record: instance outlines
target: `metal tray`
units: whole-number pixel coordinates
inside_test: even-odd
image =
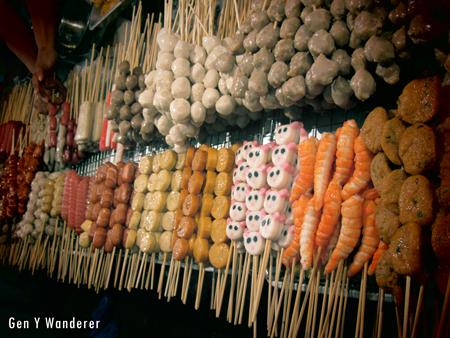
[[[117,18],[122,11],[129,6],[137,3],[137,0],[121,0],[104,15],[100,16],[102,8],[96,8],[92,5],[89,23],[89,30],[93,30],[98,27],[104,27],[108,25],[112,21]]]

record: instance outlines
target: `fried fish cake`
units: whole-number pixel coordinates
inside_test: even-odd
[[[412,175],[417,175],[433,167],[436,161],[436,138],[432,129],[423,123],[417,123],[407,128],[404,132],[400,140],[399,147],[399,154],[405,170],[408,173]]]
[[[398,100],[398,116],[404,121],[411,124],[428,121],[436,114],[439,109],[439,103],[440,81],[438,77],[435,76],[423,79],[416,79],[407,84],[404,89]]]
[[[385,123],[389,120],[388,115],[385,109],[381,107],[377,107],[368,115],[362,127],[361,132],[364,143],[369,150],[374,153],[378,153],[382,150],[381,143],[381,137]]]
[[[432,227],[431,238],[431,242],[433,250],[437,258],[443,263],[450,266],[450,215],[438,215]]]
[[[381,146],[384,152],[391,162],[397,165],[403,165],[399,156],[399,142],[403,133],[407,127],[401,120],[397,118],[392,119],[387,121],[384,126],[381,137]]]
[[[387,157],[384,153],[380,152],[373,159],[371,165],[371,178],[374,186],[380,195],[382,194],[383,185],[383,181],[386,176],[392,171],[389,165],[389,161]]]
[[[383,198],[385,206],[391,211],[398,215],[399,213],[399,209],[398,202],[401,188],[404,182],[408,178],[408,174],[402,169],[397,169],[388,174],[383,181],[382,188],[382,192],[381,194]]]
[[[400,227],[401,225],[398,215],[388,209],[385,204],[382,197],[377,206],[377,210],[375,214],[375,223],[381,239],[385,244],[389,245],[392,238]]]
[[[395,270],[392,263],[392,256],[388,249],[381,257],[378,262],[376,270],[376,279],[377,283],[384,291],[389,292],[393,291],[394,286],[398,284],[399,275]]]
[[[421,272],[423,265],[423,251],[424,247],[422,229],[416,222],[409,222],[398,229],[396,233],[393,237],[389,246],[389,250],[392,256],[392,264],[396,272],[401,275],[415,275]]]
[[[431,224],[433,220],[433,192],[430,186],[430,183],[427,178],[421,175],[414,175],[405,180],[401,188],[399,199],[399,219],[402,224],[405,224],[409,222],[415,222],[421,226],[427,226]]]

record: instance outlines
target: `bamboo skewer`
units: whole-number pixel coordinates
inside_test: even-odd
[[[446,318],[449,304],[450,300],[450,275],[447,284],[445,296],[439,324],[438,332],[437,337],[440,338],[443,336],[445,323]],[[407,312],[407,309],[405,304],[405,312]],[[407,283],[407,286],[408,288],[408,284]],[[409,277],[410,279],[409,275],[407,278]],[[408,278],[407,281],[408,282]]]
[[[403,321],[403,325],[402,338],[406,338],[408,333],[408,321],[409,307],[410,297],[411,281],[411,277],[407,275],[406,280],[406,284],[405,299],[404,316]]]

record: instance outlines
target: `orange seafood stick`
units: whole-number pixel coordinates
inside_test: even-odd
[[[315,137],[311,137],[301,143],[298,147],[298,154],[299,158],[300,170],[299,174],[294,186],[293,186],[291,195],[289,200],[291,203],[299,198],[301,195],[310,193],[313,187],[314,177],[314,168],[316,159],[317,149],[319,142]]]
[[[324,200],[325,193],[327,189],[332,168],[333,163],[335,158],[336,148],[336,136],[332,133],[324,133],[322,139],[319,144],[316,157],[314,172],[314,192],[315,208],[318,212],[322,208]]]
[[[339,135],[336,134],[337,138],[336,165],[336,169],[333,178],[338,184],[342,186],[350,179],[352,172],[354,164],[354,154],[355,156],[354,147],[355,139],[359,136],[360,131],[355,120],[347,120],[344,124],[339,133]]]
[[[376,270],[378,262],[380,258],[389,248],[384,242],[380,241],[378,245],[378,247],[373,256],[372,261],[368,269],[368,275],[370,276],[374,274]]]
[[[356,194],[366,187],[371,178],[371,164],[374,156],[372,152],[367,149],[360,134],[356,139],[354,147],[355,153],[355,169],[352,176],[349,181],[344,187],[341,193],[341,196],[343,200],[347,199],[351,196]]]
[[[360,237],[362,224],[362,210],[363,198],[358,195],[354,195],[342,203],[341,211],[342,217],[342,226],[337,245],[333,252],[330,260],[324,270],[324,274],[327,274],[336,269],[338,265],[339,261],[346,259],[356,246]]]
[[[308,270],[311,266],[313,257],[316,233],[318,224],[319,224],[321,213],[321,209],[316,210],[315,205],[315,195],[308,203],[306,207],[303,225],[300,238],[300,246],[301,262],[303,270]]]
[[[322,264],[324,265],[329,261],[332,252],[336,246],[340,234],[341,224],[338,220],[337,226],[336,224],[334,231],[329,240],[326,250],[322,250],[321,258],[322,260]]]
[[[317,247],[325,247],[334,231],[339,219],[341,210],[341,187],[338,183],[333,180],[329,185],[325,195],[323,211],[315,239],[315,243]]]
[[[300,239],[301,231],[304,219],[305,209],[309,201],[309,197],[302,195],[297,201],[293,203],[292,207],[293,207],[295,229],[294,230],[294,236],[292,241],[289,247],[285,250],[282,261],[286,268],[290,268],[292,259],[298,255],[300,251]]]
[[[363,219],[362,226],[363,224],[361,244],[348,270],[348,277],[350,278],[357,274],[363,267],[365,263],[370,260],[377,249],[380,239],[375,223],[375,213],[377,209],[377,206],[374,200],[365,200],[363,203]]]

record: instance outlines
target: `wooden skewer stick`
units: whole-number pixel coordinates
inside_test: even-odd
[[[109,261],[109,266],[107,276],[105,283],[104,289],[106,290],[108,288],[113,265],[115,256],[116,247],[114,246],[111,256],[110,263]]]
[[[342,284],[340,297],[339,306],[338,316],[337,320],[336,333],[335,337],[338,337],[340,330],[341,321],[342,315],[342,308],[344,301],[344,290],[346,286],[347,285]],[[345,276],[347,276],[345,272],[343,275],[343,280],[344,278],[346,279],[342,282],[344,283],[348,283],[349,281],[349,279]]]
[[[147,259],[147,253],[144,253],[141,263],[138,276],[136,282],[135,288],[138,288],[139,282],[140,281],[144,266],[146,265]]]
[[[254,320],[253,317],[254,307],[254,303],[256,295],[257,289],[256,291],[257,286],[258,268],[259,255],[254,255],[253,258],[252,269],[251,290],[249,309],[248,325],[250,328]]]
[[[364,266],[364,270],[363,272],[364,276],[363,281],[362,307],[361,312],[361,318],[360,323],[361,321],[360,334],[360,338],[363,338],[364,328],[365,309],[367,288],[367,278],[368,266],[368,262],[366,262]],[[346,270],[345,273],[346,275]]]
[[[252,322],[255,321],[257,314],[259,306],[262,291],[265,277],[265,273],[271,251],[271,245],[272,241],[270,240],[266,240],[264,252],[264,255],[262,259],[262,267],[259,271],[257,283],[255,293],[255,301],[254,305],[252,302],[253,312],[251,319]]]
[[[172,255],[169,268],[168,277],[167,276],[166,286],[165,290],[164,295],[166,298],[168,295],[168,291],[170,287],[172,281],[172,277],[174,268],[174,260]],[[165,254],[166,256],[166,253]]]
[[[244,269],[242,274],[243,278],[243,282],[241,284],[242,292],[240,296],[241,297],[239,313],[239,322],[237,323],[241,324],[242,322],[243,313],[246,293],[249,274],[250,266],[251,255],[247,255],[247,262],[246,269]]]
[[[358,303],[358,308],[356,325],[355,330],[355,338],[358,338],[359,336],[360,323],[361,315],[362,300],[363,286],[363,277],[360,281],[360,291]]]
[[[181,299],[184,304],[184,294],[185,296],[187,278],[189,266],[190,258],[189,256],[186,256],[184,261],[185,263],[183,275],[182,289],[181,294]]]
[[[291,273],[292,268],[291,270],[288,270],[283,280],[283,281],[280,294],[280,299],[279,299],[273,324],[269,331],[270,337],[273,338],[276,331],[277,323],[279,315],[280,309],[281,311],[281,306],[285,292],[286,288],[286,284],[289,276]]]
[[[119,270],[122,254],[122,249],[120,249],[118,256],[116,267],[115,277],[114,282],[114,287],[116,287],[118,279],[119,272],[120,268]]]
[[[197,290],[196,300],[195,305],[195,309],[198,310],[200,303],[202,289],[203,285],[204,275],[205,270],[203,262],[202,261],[199,265],[199,276]]]
[[[187,300],[187,296],[188,294],[190,281],[192,273],[194,261],[192,259],[189,265],[189,271],[187,281],[185,293],[184,299],[183,303],[186,304]]]
[[[234,299],[234,293],[236,285],[236,280],[238,264],[237,255],[238,254],[235,241],[234,243],[233,241],[234,248],[233,255],[233,262],[231,278],[231,283],[229,297],[227,313],[227,320],[230,324],[232,320],[233,303]]]
[[[380,304],[379,317],[377,331],[377,338],[381,338],[382,332],[383,314],[384,293],[384,290],[380,288]]]
[[[422,309],[422,307],[424,292],[425,287],[422,283],[420,287],[418,301],[416,311],[414,323],[412,332],[411,337],[414,338],[417,336],[418,332],[418,324]]]
[[[410,297],[411,281],[411,277],[407,275],[406,279],[406,283],[405,300],[404,314],[403,323],[403,332],[402,338],[406,338],[408,333],[408,321],[409,307]]]
[[[442,310],[441,315],[437,337],[440,338],[443,336],[445,324],[450,298],[450,275],[447,284],[445,296]],[[405,304],[405,312],[407,312],[408,308],[407,309]],[[407,279],[411,277],[408,276]],[[407,280],[408,283],[408,279]]]
[[[315,327],[318,304],[319,292],[320,282],[320,278],[321,272],[319,269],[318,274],[318,275],[316,279],[315,294],[314,304],[313,306],[314,310],[313,317],[311,325],[312,327],[311,332],[311,336],[314,337],[315,333]]]
[[[159,279],[157,292],[159,293],[159,299],[161,299],[162,291],[162,286],[164,278],[164,275],[167,258],[167,253],[164,253],[163,263],[162,264],[161,268],[160,277]]]
[[[268,326],[267,327],[269,331],[272,326],[272,322],[274,317],[275,310],[277,306],[278,298],[278,286],[281,269],[282,262],[282,258],[284,254],[284,249],[283,247],[279,255],[277,254],[276,270],[274,284],[275,285],[273,294],[271,298],[271,302],[268,306],[270,305],[270,312],[267,321]]]
[[[121,277],[120,278],[118,290],[122,290],[122,287],[124,275],[126,264],[128,259],[129,251],[131,250],[127,249],[126,249],[125,253],[124,260],[122,267]]]
[[[220,295],[218,305],[216,311],[216,317],[218,318],[220,315],[223,299],[227,280],[228,276],[228,272],[233,252],[235,249],[236,244],[233,240],[232,242],[229,250],[226,267],[224,271],[224,276],[222,284],[220,288]]]
[[[347,274],[347,266],[345,266],[344,269],[344,271],[342,275],[342,282],[340,279],[336,290],[337,290],[335,297],[333,306],[333,310],[331,319],[329,332],[328,336],[329,338],[332,334],[334,326],[334,320],[336,312],[338,301],[339,294],[343,288],[343,286],[345,282]],[[341,286],[342,284],[342,288]]]

